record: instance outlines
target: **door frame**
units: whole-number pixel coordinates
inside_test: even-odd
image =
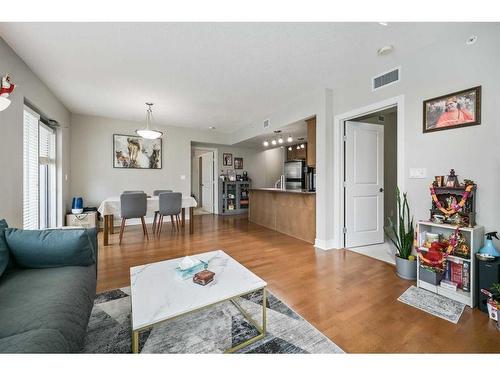
[[[333,144],[333,162],[334,166],[333,183],[333,199],[334,207],[340,208],[334,211],[334,244],[334,248],[344,248],[345,246],[343,229],[345,225],[344,185],[344,168],[345,162],[344,151],[344,126],[345,122],[362,116],[367,115],[392,107],[397,107],[397,183],[401,191],[405,191],[405,178],[404,170],[405,166],[404,139],[404,94],[365,106],[357,108],[334,117],[333,130],[334,143]]]
[[[214,206],[214,210],[213,214],[219,214],[219,180],[218,176],[219,166],[218,149],[216,148],[196,146],[191,146],[191,151],[196,150],[209,152],[213,152],[214,162],[214,197],[213,202]],[[193,166],[191,166],[191,177],[193,173]],[[191,162],[193,157],[191,155]],[[199,187],[201,182],[199,180]],[[201,155],[197,156],[200,157]],[[197,172],[200,173],[200,171]]]

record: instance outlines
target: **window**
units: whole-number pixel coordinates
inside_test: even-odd
[[[55,131],[41,121],[40,115],[25,105],[24,114],[24,138],[23,153],[24,157],[23,174],[23,227],[26,229],[40,229],[56,226],[56,186]]]

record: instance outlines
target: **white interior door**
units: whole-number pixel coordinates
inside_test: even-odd
[[[345,153],[345,247],[365,246],[384,242],[384,185],[384,126],[380,125],[347,121],[346,126]]]
[[[202,164],[201,169],[202,172],[201,181],[202,209],[208,212],[214,213],[214,156],[213,152],[209,152],[201,155]]]

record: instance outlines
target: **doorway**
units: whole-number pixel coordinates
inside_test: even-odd
[[[217,214],[218,212],[218,180],[215,175],[218,167],[218,154],[217,149],[204,147],[192,147],[191,152],[192,157],[191,164],[191,191],[192,195],[196,200],[198,204],[194,211],[194,215]]]
[[[341,225],[340,246],[365,255],[394,264],[395,248],[385,234],[384,228],[388,223],[388,216],[394,223],[397,215],[396,196],[397,186],[402,186],[402,140],[402,124],[400,120],[402,108],[397,107],[404,101],[401,97],[400,100],[394,100],[392,105],[371,106],[370,110],[352,111],[350,115],[338,120],[342,138],[342,155],[340,180],[341,188],[341,214],[340,221]]]

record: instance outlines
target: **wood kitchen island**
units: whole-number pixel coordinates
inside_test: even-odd
[[[291,236],[313,244],[315,240],[316,228],[316,216],[315,209],[316,197],[315,192],[310,192],[306,190],[286,190],[271,188],[253,188],[249,190],[249,221],[268,228]]]

